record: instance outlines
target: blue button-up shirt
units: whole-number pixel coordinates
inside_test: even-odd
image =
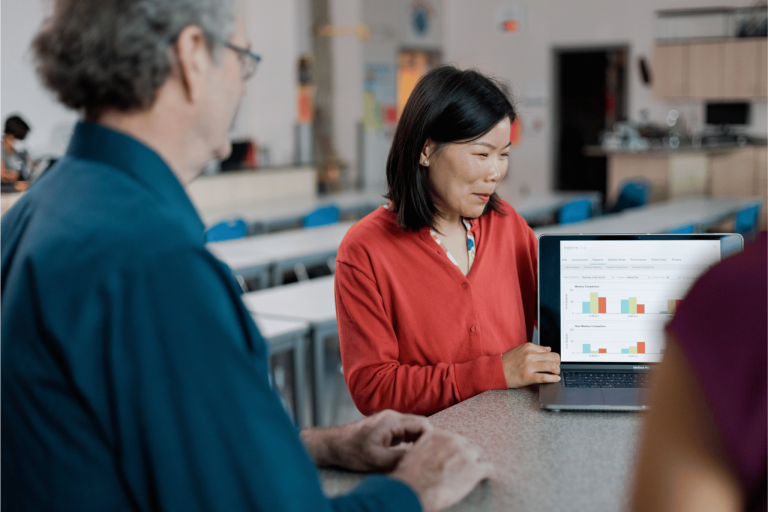
[[[2,220],[2,509],[18,511],[200,511],[419,510],[417,498],[404,484],[382,477],[369,478],[350,495],[330,501],[323,496],[315,470],[269,382],[266,346],[243,303],[229,269],[204,248],[204,226],[175,175],[156,153],[132,138],[95,124],[79,123],[65,156],[18,201]]]

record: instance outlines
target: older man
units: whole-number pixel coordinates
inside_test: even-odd
[[[64,104],[83,113],[65,156],[2,219],[2,509],[18,511],[97,511],[394,510],[441,509],[459,500],[491,471],[463,437],[431,429],[425,418],[386,412],[347,426],[296,433],[269,384],[266,347],[243,304],[229,270],[204,248],[203,225],[183,189],[212,158],[223,158],[231,151],[227,133],[257,59],[251,52],[233,0],[60,0],[32,44],[39,75]],[[328,501],[321,491],[312,459],[319,465],[334,465],[360,471],[392,471],[388,477],[370,477],[349,495]],[[416,441],[408,451],[395,446],[400,440]]]

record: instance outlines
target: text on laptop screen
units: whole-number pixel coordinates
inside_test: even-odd
[[[621,241],[560,241],[561,362],[660,362],[664,353],[665,325],[674,315],[677,307],[693,283],[706,269],[720,261],[721,250],[719,240]]]

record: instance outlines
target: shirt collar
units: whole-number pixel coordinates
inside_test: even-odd
[[[135,179],[174,211],[189,230],[204,240],[204,225],[181,184],[170,168],[157,153],[142,143],[128,135],[94,123],[81,121],[77,123],[67,149],[67,155],[103,163],[126,173]]]

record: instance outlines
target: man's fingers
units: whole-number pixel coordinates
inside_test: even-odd
[[[391,417],[382,425],[388,432],[391,439],[390,445],[393,446],[403,442],[414,442],[423,434],[433,428],[429,422],[425,417],[416,415],[395,413],[397,415]]]

